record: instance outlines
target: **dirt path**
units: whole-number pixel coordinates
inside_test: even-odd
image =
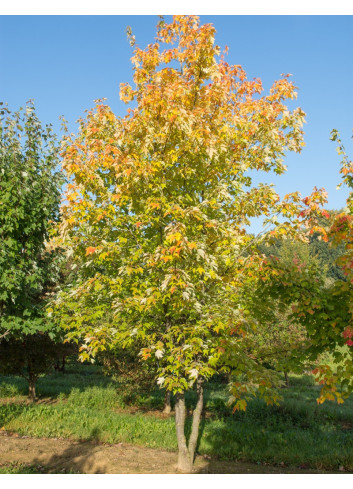
[[[95,474],[126,474],[133,473],[172,474],[176,473],[176,453],[125,444],[117,444],[113,445],[74,441],[59,439],[38,439],[20,436],[2,432],[0,436],[0,464],[5,466],[14,463],[37,465],[44,467],[46,472],[52,473],[69,472]],[[313,470],[290,470],[285,467],[277,467],[247,463],[213,461],[201,456],[195,460],[195,473],[320,473]]]

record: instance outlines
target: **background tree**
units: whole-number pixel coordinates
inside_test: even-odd
[[[323,256],[327,256],[327,269],[323,271],[310,267],[303,267],[295,263],[289,268],[279,267],[272,261],[272,276],[266,286],[272,287],[272,291],[267,290],[265,294],[270,294],[292,308],[291,320],[304,326],[310,343],[308,354],[310,359],[319,364],[313,371],[322,388],[318,402],[322,403],[326,400],[335,400],[340,403],[352,392],[353,357],[352,352],[353,340],[352,305],[352,267],[353,259],[352,228],[353,194],[351,190],[347,202],[347,207],[341,212],[323,211],[318,219],[311,223],[310,215],[314,208],[306,210],[310,235],[314,237],[309,246],[319,251],[318,255],[321,266]],[[338,141],[338,154],[343,155],[341,171],[344,183],[352,190],[353,176],[353,166],[335,129],[332,133],[332,140]],[[318,247],[316,242],[324,242],[326,246]]]
[[[28,334],[12,335],[0,342],[0,373],[7,375],[17,375],[22,377],[27,380],[29,387],[29,397],[33,402],[36,398],[36,384],[39,376],[53,369],[54,364],[60,357],[77,354],[77,349],[75,345],[68,343],[64,343],[64,337],[58,335],[54,336],[52,330],[49,334],[44,334],[40,332]]]
[[[260,284],[260,289],[253,294],[254,302],[252,309],[258,322],[266,322],[267,327],[260,330],[260,334],[257,335],[258,349],[258,355],[268,366],[284,373],[286,384],[289,387],[289,380],[288,373],[293,371],[299,373],[309,369],[312,365],[308,360],[309,339],[304,325],[292,320],[292,312],[291,305],[282,302],[280,298],[268,293],[267,288]],[[271,243],[260,244],[259,251],[264,253],[271,260],[276,260],[275,267],[284,270],[290,270],[294,267],[301,269],[313,268],[326,276],[328,266],[322,264],[316,254],[312,254],[311,246],[308,241],[296,241],[289,239],[278,239]]]
[[[232,371],[236,378],[231,387],[231,399],[236,409],[245,409],[247,396],[258,394],[270,403],[278,398],[275,388],[280,383],[278,375],[264,366],[252,353],[257,347],[254,335],[248,334],[255,326],[259,334],[265,325],[255,322],[247,305],[261,277],[263,258],[256,249],[256,241],[244,231],[253,216],[263,216],[273,225],[272,236],[296,234],[299,224],[298,209],[301,205],[299,194],[290,194],[282,202],[271,185],[252,183],[254,171],[284,173],[283,158],[287,150],[301,151],[304,114],[300,108],[290,112],[283,101],[295,98],[295,88],[286,75],[274,84],[265,97],[260,79],[248,80],[242,67],[229,65],[214,42],[215,29],[211,24],[200,25],[198,17],[175,16],[170,24],[159,22],[156,41],[143,49],[135,47],[133,60],[135,88],[126,83],[121,86],[121,100],[136,102],[123,119],[117,118],[107,106],[100,102],[80,123],[79,136],[66,138],[63,167],[70,181],[63,210],[64,219],[60,229],[61,243],[66,246],[78,275],[71,287],[61,293],[50,311],[68,332],[68,337],[82,342],[81,359],[87,359],[115,342],[124,347],[141,344],[140,357],[158,367],[158,384],[176,395],[176,429],[179,449],[178,468],[191,471],[196,448],[203,401],[203,383],[217,372]],[[189,442],[185,435],[185,391],[196,387],[198,397]],[[311,205],[324,197],[317,191],[307,203]],[[136,43],[130,32],[131,45]],[[281,225],[279,215],[285,218]]]
[[[331,140],[337,142],[337,152],[342,157],[340,173],[342,174],[342,182],[338,187],[343,184],[347,185],[350,190],[346,203],[346,207],[341,212],[332,213],[328,222],[319,231],[323,239],[329,243],[339,253],[335,263],[340,269],[340,273],[335,275],[328,293],[318,301],[318,311],[323,319],[320,333],[315,335],[317,343],[327,345],[324,335],[326,335],[330,344],[334,366],[322,364],[315,370],[318,382],[323,385],[319,402],[323,402],[327,399],[342,402],[353,390],[352,376],[353,372],[353,290],[352,286],[353,282],[352,268],[353,258],[352,250],[353,246],[353,163],[348,156],[339,135],[338,131],[334,129],[331,133]],[[312,329],[313,329],[311,318],[306,318]]]
[[[46,247],[51,226],[59,220],[59,210],[62,181],[62,175],[58,168],[59,158],[56,138],[49,125],[43,128],[36,115],[33,103],[29,102],[24,110],[13,113],[4,105],[0,111],[0,302],[0,367],[2,372],[18,371],[20,365],[26,368],[32,398],[35,394],[35,380],[40,372],[48,369],[48,358],[52,356],[53,342],[60,332],[55,329],[54,324],[44,317],[44,307],[59,277],[60,269],[60,252]]]
[[[326,275],[327,280],[331,281],[339,279],[340,280],[344,280],[344,274],[340,266],[338,265],[339,257],[344,254],[344,248],[343,244],[337,244],[336,246],[332,246],[328,241],[324,240],[321,232],[313,232],[310,238],[309,244],[310,254],[317,257],[321,263]],[[343,212],[343,210],[327,210],[326,216],[322,216],[318,221],[319,228],[326,228],[330,226],[332,221],[335,217]]]

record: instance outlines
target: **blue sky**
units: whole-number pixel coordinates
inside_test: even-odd
[[[325,187],[329,194],[329,208],[344,207],[347,189],[335,190],[339,180],[339,158],[329,137],[332,128],[338,128],[351,157],[353,153],[352,135],[353,117],[353,16],[279,16],[201,15],[201,22],[213,22],[217,31],[216,42],[222,47],[229,45],[228,63],[242,64],[249,78],[261,77],[266,91],[282,73],[293,73],[292,78],[299,89],[297,101],[290,107],[301,106],[307,115],[304,129],[306,146],[300,155],[287,155],[288,172],[282,176],[264,175],[259,181],[274,182],[281,195],[298,189],[304,195],[309,194],[314,186]],[[119,99],[119,84],[132,79],[131,49],[126,37],[126,26],[130,25],[141,48],[153,41],[158,17],[152,16],[0,16],[0,100],[8,103],[11,109],[16,109],[30,98],[34,99],[40,119],[44,122],[51,122],[58,132],[60,125],[58,119],[61,114],[69,121],[71,130],[76,131],[75,121],[84,114],[84,110],[92,107],[94,99],[106,97],[109,104],[118,115],[125,115],[126,107]]]

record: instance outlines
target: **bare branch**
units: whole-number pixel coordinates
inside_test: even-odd
[[[8,329],[4,334],[0,335],[0,341],[2,339],[10,333],[10,332]]]

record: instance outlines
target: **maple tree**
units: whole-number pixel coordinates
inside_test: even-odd
[[[259,289],[254,291],[253,298],[252,313],[257,320],[266,323],[266,328],[262,328],[259,332],[253,332],[257,337],[258,346],[257,351],[258,358],[267,363],[270,367],[282,372],[289,387],[289,379],[288,374],[292,372],[301,373],[305,370],[312,370],[314,364],[308,360],[310,348],[310,342],[304,325],[292,318],[292,303],[282,299],[281,294],[277,294],[268,290],[268,280],[259,283]],[[312,251],[309,242],[285,239],[276,241],[271,244],[267,242],[259,246],[260,250],[268,257],[267,266],[271,263],[270,276],[276,273],[275,278],[282,277],[282,273],[288,279],[293,268],[300,274],[301,270],[309,270],[312,275],[326,276],[326,268],[315,254],[316,248]]]
[[[136,46],[135,38],[129,33],[133,48],[134,86],[121,84],[121,100],[132,104],[124,118],[118,118],[102,100],[80,121],[79,134],[66,137],[63,148],[63,168],[69,180],[57,241],[65,246],[75,269],[75,277],[70,285],[62,290],[48,312],[66,329],[68,337],[81,343],[80,358],[88,359],[105,349],[140,344],[140,358],[157,366],[158,384],[176,395],[176,428],[179,451],[178,468],[184,471],[191,471],[197,444],[203,401],[203,383],[217,372],[231,373],[230,402],[237,409],[245,409],[248,398],[257,394],[270,404],[278,399],[279,375],[256,359],[256,334],[267,325],[256,320],[248,306],[266,274],[266,265],[256,246],[261,239],[297,235],[308,209],[314,214],[325,196],[317,190],[303,202],[297,192],[281,200],[272,185],[252,182],[255,172],[283,173],[286,168],[283,163],[286,151],[300,151],[303,144],[302,126],[305,114],[300,108],[290,111],[284,101],[296,98],[295,87],[287,75],[276,81],[266,96],[260,79],[248,80],[242,66],[229,64],[214,41],[215,29],[211,24],[202,25],[195,16],[174,16],[171,23],[159,22],[155,42],[142,49]],[[197,397],[189,440],[185,436],[185,391],[196,387]],[[270,231],[255,239],[245,232],[251,217],[263,216]]]
[[[297,313],[301,314],[303,318],[308,324],[317,345],[326,351],[331,353],[332,363],[319,365],[314,371],[317,381],[323,386],[318,401],[320,404],[326,400],[336,400],[339,404],[353,392],[352,376],[353,372],[353,291],[352,287],[353,281],[352,269],[353,257],[352,251],[353,245],[353,163],[349,158],[337,130],[332,130],[331,135],[331,140],[337,142],[337,153],[342,156],[340,173],[342,174],[342,182],[338,186],[345,184],[350,189],[345,208],[340,212],[327,214],[328,222],[318,230],[323,240],[329,243],[331,247],[340,249],[340,254],[335,261],[341,272],[324,293],[316,294],[312,300],[312,308],[315,308],[315,315],[321,323],[319,328],[312,317],[310,317],[298,308]]]
[[[306,241],[290,240],[276,240],[272,243],[265,242],[258,247],[268,258],[266,266],[271,265],[266,283],[262,283],[259,290],[254,293],[255,306],[254,313],[259,320],[266,321],[267,326],[258,337],[259,344],[263,349],[263,356],[272,368],[283,369],[288,384],[288,371],[300,372],[313,370],[316,365],[320,363],[321,353],[330,353],[332,348],[319,347],[319,343],[313,348],[312,339],[308,334],[305,321],[303,321],[303,309],[308,317],[315,321],[317,317],[312,318],[314,310],[304,296],[307,294],[313,297],[315,288],[325,297],[329,293],[335,281],[344,277],[343,272],[336,262],[343,253],[342,244],[333,248],[328,241],[322,239],[322,233],[338,213],[337,211],[327,211],[322,209],[315,222],[307,223]],[[279,290],[267,290],[271,283],[276,284]],[[271,303],[261,298],[263,295],[272,297]],[[258,300],[262,303],[263,307],[257,305]],[[302,304],[298,310],[297,304]],[[327,320],[327,314],[323,319]]]
[[[269,274],[270,278],[266,284],[266,293],[292,307],[290,319],[305,328],[309,343],[307,354],[310,359],[318,363],[313,372],[316,380],[322,387],[317,403],[321,404],[327,400],[343,403],[353,390],[352,374],[353,370],[353,339],[352,306],[353,302],[352,291],[353,236],[352,232],[353,192],[350,190],[345,210],[338,212],[322,210],[318,213],[320,218],[313,222],[312,215],[316,208],[316,204],[301,212],[308,214],[307,224],[309,233],[324,242],[330,251],[329,255],[330,276],[323,274],[316,268],[305,266],[298,262],[284,268],[273,263],[268,265],[273,268]],[[343,176],[343,182],[352,190],[353,180],[353,164],[348,157],[337,130],[333,130],[331,139],[338,142],[338,153],[343,156],[340,171]]]
[[[29,383],[29,393],[31,398],[35,398],[35,382],[39,374],[45,372],[55,359],[55,349],[65,348],[59,343],[63,335],[45,315],[46,302],[58,279],[60,254],[57,250],[46,247],[52,223],[59,221],[59,212],[62,175],[58,168],[59,158],[59,146],[50,126],[43,127],[37,117],[33,103],[29,101],[25,108],[13,113],[2,102],[0,109],[0,301],[0,370],[5,373],[22,371]]]

